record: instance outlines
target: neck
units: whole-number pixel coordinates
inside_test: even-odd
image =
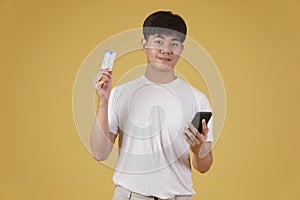
[[[145,74],[146,78],[152,82],[156,83],[165,84],[170,82],[176,79],[177,78],[174,73],[174,69],[171,68],[167,70],[161,70],[157,69],[149,64],[148,63]]]

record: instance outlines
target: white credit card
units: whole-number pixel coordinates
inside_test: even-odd
[[[108,68],[111,69],[112,69],[114,61],[116,56],[116,52],[110,50],[106,50],[104,56],[101,67],[102,70],[103,68],[103,70]]]

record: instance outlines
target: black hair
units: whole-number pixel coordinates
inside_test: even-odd
[[[175,14],[174,14],[170,11],[159,11],[154,13],[153,13],[146,18],[143,24],[143,34],[145,39],[148,40],[149,36],[158,34],[159,35],[163,34],[177,36],[183,43],[185,39],[187,31],[187,27],[183,19],[179,15]]]

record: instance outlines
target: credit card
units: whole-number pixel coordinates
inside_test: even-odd
[[[103,69],[103,70],[108,68],[111,69],[112,69],[114,61],[116,56],[116,52],[110,50],[106,50],[104,54],[103,60],[102,62],[101,69]]]

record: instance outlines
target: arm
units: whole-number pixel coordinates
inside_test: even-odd
[[[107,159],[113,147],[113,145],[117,136],[109,131],[108,118],[108,102],[110,94],[111,89],[111,85],[112,73],[108,69],[104,71],[100,71],[97,75],[94,82],[94,86],[95,86],[98,98],[98,107],[93,127],[90,138],[90,142],[93,155],[96,160],[102,161]]]
[[[203,134],[200,134],[196,128],[190,123],[188,127],[185,127],[183,133],[186,140],[189,143],[191,151],[193,152],[193,157],[192,162],[195,169],[201,173],[206,173],[210,168],[212,164],[213,160],[212,151],[210,142],[206,142],[208,132],[208,128],[206,123],[204,119],[202,122]]]
[[[201,147],[200,153],[196,154],[194,153],[193,152],[193,157],[192,162],[195,169],[201,173],[203,173],[207,172],[210,168],[213,162],[213,158],[211,148],[211,143],[209,142],[204,142]],[[203,150],[203,153],[201,153],[202,152]],[[202,154],[204,155],[201,155]]]

